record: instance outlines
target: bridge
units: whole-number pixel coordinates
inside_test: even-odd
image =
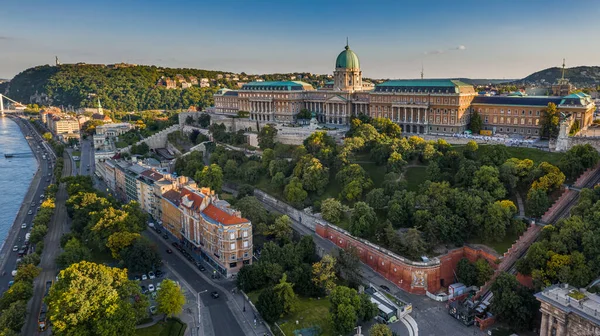
[[[0,94],[0,116],[4,116],[6,112],[7,113],[20,113],[23,108],[24,110],[24,106],[23,104],[12,99],[2,94]],[[8,106],[12,105],[13,109],[5,109],[4,105],[4,101],[5,99],[9,102],[7,106]]]

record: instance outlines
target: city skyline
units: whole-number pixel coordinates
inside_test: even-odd
[[[600,14],[600,4],[584,0],[569,3],[573,15],[569,16],[562,2],[548,1],[507,2],[481,5],[473,1],[454,3],[435,1],[429,6],[413,3],[338,1],[323,4],[308,0],[300,7],[291,4],[266,1],[253,3],[239,1],[200,4],[187,0],[163,6],[157,1],[131,1],[124,4],[111,0],[100,3],[82,3],[70,0],[48,3],[38,0],[25,1],[11,1],[3,6],[0,18],[4,28],[0,34],[0,78],[11,78],[24,69],[41,64],[53,64],[55,54],[64,63],[116,63],[123,62],[171,67],[182,67],[247,73],[251,74],[304,72],[330,74],[334,67],[332,60],[343,48],[348,36],[350,47],[359,55],[364,76],[370,78],[419,78],[423,63],[426,78],[462,77],[479,78],[521,78],[542,69],[560,66],[563,58],[567,58],[567,66],[596,65],[600,55],[600,46],[585,41],[593,41],[594,17]]]

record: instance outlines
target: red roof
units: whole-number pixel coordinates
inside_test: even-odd
[[[225,225],[229,225],[240,224],[249,222],[247,219],[235,216],[228,213],[211,204],[204,209],[203,213],[214,220]]]
[[[177,206],[179,206],[181,198],[181,193],[178,191],[173,189],[171,190],[166,191],[168,192],[163,193],[162,197],[168,200]]]
[[[154,181],[158,181],[162,179],[164,176],[161,174],[153,170],[149,169],[147,170],[146,170],[139,175],[141,175],[150,179]]]
[[[187,196],[193,203],[192,208],[196,209],[199,208],[202,203],[204,197],[196,193],[192,192],[186,188],[183,188],[181,192],[181,196]]]

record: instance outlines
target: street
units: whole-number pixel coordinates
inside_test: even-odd
[[[41,196],[44,192],[46,187],[51,183],[46,180],[52,181],[52,169],[49,168],[49,163],[54,160],[44,160],[42,157],[44,153],[51,154],[51,152],[44,151],[41,138],[29,123],[25,122],[18,118],[14,118],[24,132],[24,136],[31,137],[27,140],[38,162],[38,169],[32,181],[29,189],[25,197],[4,244],[1,253],[0,267],[2,270],[0,277],[0,293],[8,289],[9,281],[13,281],[12,271],[16,269],[16,262],[18,258],[17,252],[12,251],[13,246],[22,246],[25,239],[25,234],[31,230],[33,220],[40,205]],[[24,229],[21,228],[21,223],[26,223],[28,228]],[[32,215],[27,214],[31,209]]]
[[[158,247],[165,266],[188,284],[194,293],[207,291],[201,295],[202,305],[208,308],[210,319],[205,316],[202,319],[202,323],[209,322],[212,326],[212,335],[249,335],[243,331],[237,318],[237,314],[234,315],[228,304],[227,294],[235,285],[230,281],[228,286],[223,283],[217,286],[208,280],[209,269],[202,273],[179,253],[171,244],[173,240],[166,240],[150,229],[149,229],[142,234],[156,243]],[[219,292],[219,298],[215,299],[211,297],[210,293],[214,291]],[[166,249],[174,250],[172,254],[167,254]],[[207,325],[203,325],[202,327],[206,334]],[[194,325],[188,325],[188,329],[194,329]]]
[[[38,327],[38,314],[41,308],[42,302],[41,302],[44,295],[46,281],[54,281],[57,274],[57,269],[55,263],[55,259],[61,250],[60,245],[60,239],[63,234],[69,230],[70,220],[68,216],[65,203],[68,196],[64,184],[58,188],[55,203],[55,212],[49,225],[49,229],[44,240],[44,248],[39,265],[41,272],[34,282],[34,294],[28,305],[28,313],[27,318],[22,330],[24,335],[34,335],[39,334]],[[62,176],[71,176],[72,168],[71,160],[65,152],[64,166]]]
[[[94,150],[92,143],[92,141],[88,140],[81,140],[80,143],[81,146],[80,151],[81,153],[80,158],[79,175],[92,175],[95,169]]]

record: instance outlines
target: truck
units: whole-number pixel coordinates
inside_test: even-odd
[[[45,293],[43,298],[42,299],[42,303],[38,317],[38,330],[41,331],[45,331],[47,328],[47,316],[48,308],[45,302],[43,301],[49,294],[50,289],[53,283],[53,281],[46,281],[45,286]]]

